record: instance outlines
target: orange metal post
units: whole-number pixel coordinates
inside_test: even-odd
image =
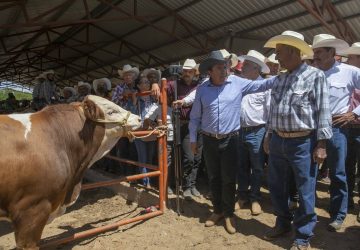
[[[57,240],[51,241],[41,245],[41,248],[47,247],[54,246],[70,242],[80,239],[89,237],[97,234],[116,229],[121,226],[139,221],[146,220],[159,215],[161,215],[164,213],[161,211],[154,211],[143,215],[132,218],[121,220],[111,224],[95,228],[78,233],[76,233],[70,237],[64,238]]]
[[[159,162],[162,161],[163,163],[163,174],[164,192],[164,196],[167,200],[167,190],[168,182],[167,184],[168,177],[168,173],[167,154],[167,135],[164,136],[163,147],[163,156],[161,160],[159,157]],[[162,121],[163,125],[167,125],[167,90],[166,92],[167,86],[167,80],[164,78],[162,78],[161,83],[161,99],[162,117]]]
[[[106,155],[107,158],[117,161],[130,164],[131,165],[143,167],[145,167],[152,170],[158,170],[158,166],[150,164],[142,163],[141,163],[134,161],[126,159],[116,157],[108,154],[109,155]]]
[[[147,173],[134,175],[130,176],[126,176],[118,179],[107,181],[93,183],[85,184],[82,186],[82,190],[86,190],[95,188],[100,187],[110,186],[118,184],[125,181],[133,181],[147,177],[152,177],[159,176],[161,175],[160,171],[155,171]]]

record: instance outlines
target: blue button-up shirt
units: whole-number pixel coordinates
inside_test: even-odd
[[[214,134],[227,134],[240,129],[240,110],[242,98],[246,94],[266,91],[271,88],[276,77],[258,81],[249,80],[232,75],[227,78],[224,84],[220,85],[220,86],[212,84],[211,80],[208,80],[198,87],[190,116],[189,131],[190,129],[190,142],[197,142],[197,132],[200,130]]]

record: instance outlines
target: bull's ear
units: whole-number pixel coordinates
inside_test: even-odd
[[[99,119],[104,119],[104,115],[100,108],[92,101],[88,99],[85,99],[83,102],[83,106],[85,117],[91,120],[95,121]]]

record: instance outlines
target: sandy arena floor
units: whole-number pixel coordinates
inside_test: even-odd
[[[211,206],[209,201],[203,197],[194,201],[184,201],[184,214],[180,217],[170,209],[164,215],[142,222],[121,227],[117,230],[108,232],[100,235],[58,247],[57,249],[159,249],[264,249],[281,249],[288,248],[291,243],[291,236],[272,242],[263,241],[263,236],[274,224],[275,217],[273,216],[269,196],[266,190],[263,190],[263,207],[264,213],[255,217],[251,216],[249,208],[236,211],[237,231],[236,235],[229,235],[224,229],[222,223],[212,228],[205,228],[203,223],[210,213]],[[114,195],[112,191],[103,188],[94,190],[84,191],[75,205],[69,209],[66,214],[46,226],[43,235],[43,239],[52,236],[56,238],[108,223],[123,218],[133,217],[144,209],[127,203],[120,195]],[[350,212],[345,222],[345,226],[340,233],[331,233],[325,230],[329,218],[326,208],[329,202],[328,184],[319,183],[318,200],[318,223],[312,243],[313,249],[338,249],[342,250],[349,249],[360,249],[360,224],[356,220],[355,212]],[[13,233],[10,224],[6,222],[0,222],[0,249],[10,249],[15,246]],[[169,202],[174,207],[174,197]]]

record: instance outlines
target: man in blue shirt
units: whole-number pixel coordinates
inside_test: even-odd
[[[198,130],[203,136],[203,149],[205,162],[207,167],[210,189],[213,199],[214,212],[204,224],[208,227],[213,226],[225,216],[225,228],[229,234],[235,233],[235,223],[233,217],[235,202],[237,162],[240,121],[240,109],[242,96],[250,93],[261,92],[271,88],[272,84],[274,78],[258,81],[247,80],[233,75],[229,76],[230,60],[225,60],[220,51],[213,51],[207,59],[200,65],[199,69],[201,74],[209,74],[210,78],[197,88],[196,96],[190,115],[190,121],[189,125],[191,146],[194,153],[196,153],[197,137]]]

